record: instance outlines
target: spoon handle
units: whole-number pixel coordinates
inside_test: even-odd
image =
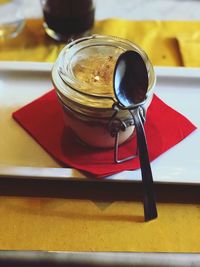
[[[147,146],[145,133],[140,113],[140,107],[136,108],[138,109],[131,110],[131,114],[132,114],[134,120],[137,137],[140,164],[141,168],[142,177],[142,181],[144,193],[144,213],[145,221],[148,221],[154,219],[158,216],[157,211],[155,197],[153,185],[153,180],[151,168],[149,160],[148,150]]]

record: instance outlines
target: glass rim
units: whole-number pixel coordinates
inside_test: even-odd
[[[117,102],[114,95],[112,97],[103,95],[97,95],[93,93],[86,93],[80,90],[79,91],[80,83],[71,74],[70,63],[77,52],[88,47],[101,45],[105,47],[108,46],[120,48],[122,50],[133,50],[138,52],[142,57],[146,65],[148,71],[149,79],[149,84],[147,94],[147,98],[152,94],[152,90],[156,82],[156,78],[153,66],[144,50],[134,43],[128,40],[121,38],[113,36],[103,35],[93,35],[88,37],[84,37],[73,41],[65,46],[60,53],[56,61],[53,66],[52,73],[52,80],[58,94],[62,101],[68,105],[69,102],[79,106],[84,106],[90,109],[112,109],[113,104]]]

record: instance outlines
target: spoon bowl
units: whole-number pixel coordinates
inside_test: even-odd
[[[133,108],[139,104],[140,106],[146,99],[146,95],[148,88],[148,74],[146,66],[144,61],[140,54],[135,51],[126,51],[120,55],[116,63],[114,71],[114,90],[115,96],[118,101],[120,105],[128,109]]]

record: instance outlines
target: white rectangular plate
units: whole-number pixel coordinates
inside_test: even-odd
[[[76,170],[68,168],[61,168],[11,117],[12,112],[30,102],[48,91],[52,88],[51,77],[51,72],[52,64],[48,63],[26,62],[0,62],[0,177],[5,178],[14,177],[18,178],[39,179],[91,180],[80,172]],[[157,78],[157,83],[155,93],[168,104],[184,115],[189,119],[199,128],[200,126],[199,104],[200,98],[200,69],[176,67],[155,67]],[[200,145],[200,132],[198,129],[180,143],[153,161],[151,165],[155,182],[162,183],[200,184],[200,176],[199,172],[200,162],[200,155],[199,151]],[[118,181],[128,181],[133,182],[141,180],[140,170],[134,171],[126,171],[108,177],[102,180],[111,182]]]

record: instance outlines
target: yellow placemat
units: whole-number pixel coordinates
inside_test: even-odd
[[[138,201],[115,201],[108,203],[87,199],[55,198],[24,197],[0,196],[0,249],[66,250],[71,251],[107,251],[182,252],[200,252],[200,216],[199,193],[196,189],[196,200],[191,203],[159,202],[158,207],[159,219],[148,223],[143,223],[143,212],[142,203]],[[111,34],[126,38],[140,45],[148,54],[154,65],[171,66],[193,66],[200,67],[200,58],[196,56],[199,51],[199,42],[200,22],[172,22],[150,21],[128,21],[111,19],[97,22],[92,32],[102,34]],[[20,60],[53,62],[64,45],[56,43],[45,36],[41,20],[28,20],[23,32],[15,39],[0,43],[0,60]],[[1,196],[4,192],[5,187],[1,187]],[[191,191],[188,196],[195,193]],[[167,192],[171,194],[169,187]]]
[[[146,51],[154,65],[163,66],[175,66],[200,67],[200,59],[198,55],[199,50],[200,21],[130,21],[114,19],[108,19],[110,20],[99,21],[94,25],[93,33],[113,35],[129,39],[142,47]],[[20,60],[53,62],[64,45],[53,41],[45,35],[42,25],[42,20],[28,20],[24,30],[17,38],[5,41],[0,41],[0,60]]]

